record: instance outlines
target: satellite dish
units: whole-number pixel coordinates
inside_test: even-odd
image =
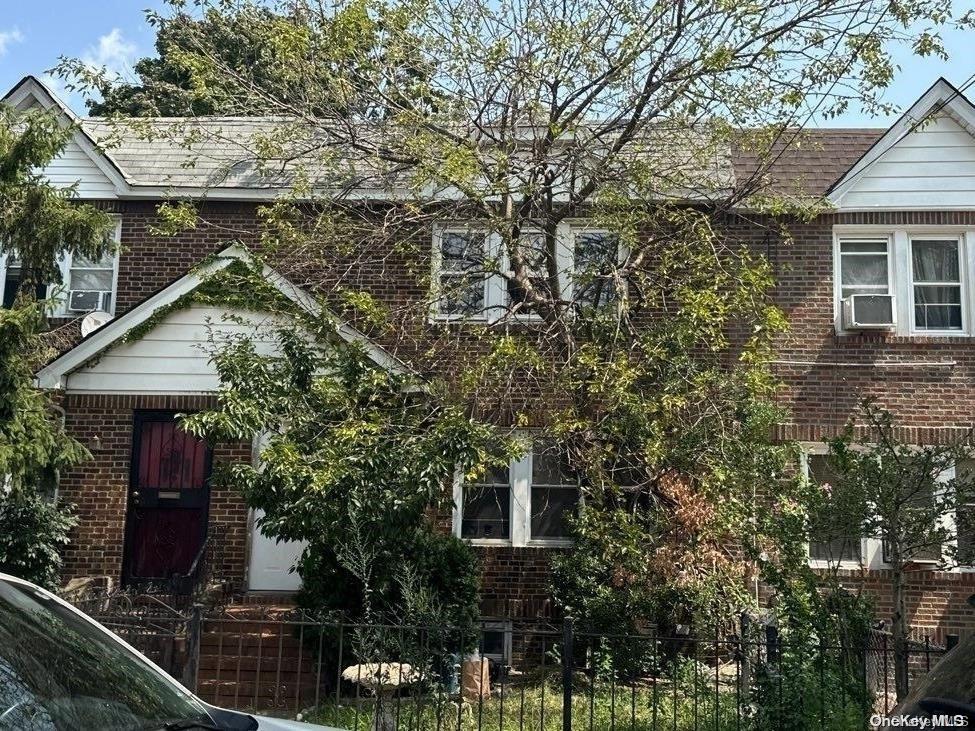
[[[103,326],[113,319],[113,315],[104,311],[97,310],[91,312],[84,317],[81,323],[81,331],[82,337],[85,337]]]

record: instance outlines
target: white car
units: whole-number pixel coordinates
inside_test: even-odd
[[[135,649],[60,598],[28,582],[0,573],[0,731],[176,731],[197,729],[227,731],[323,731],[326,727],[247,714],[218,708],[201,701]]]

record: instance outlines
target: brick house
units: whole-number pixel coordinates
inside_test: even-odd
[[[288,573],[299,548],[264,538],[238,495],[208,485],[213,461],[253,459],[255,444],[225,444],[211,450],[174,430],[174,414],[211,405],[218,378],[201,344],[209,337],[232,337],[254,325],[228,321],[221,309],[190,306],[153,321],[152,315],[200,285],[206,275],[248,255],[227,239],[245,243],[258,232],[257,207],[282,191],[245,168],[215,182],[206,156],[187,167],[186,152],[167,139],[124,139],[103,150],[96,144],[105,123],[78,119],[79,128],[67,150],[43,172],[55,183],[77,185],[77,198],[94,202],[117,215],[120,253],[105,262],[64,261],[64,283],[55,324],[76,322],[89,310],[103,310],[114,318],[72,344],[37,374],[40,386],[57,391],[69,431],[92,451],[93,459],[60,477],[59,494],[79,507],[81,521],[66,557],[67,576],[106,575],[126,584],[188,571],[207,545],[213,572],[241,592],[281,594],[296,589],[296,575]],[[784,243],[744,218],[723,223],[770,258],[778,277],[777,298],[793,325],[779,345],[775,367],[784,384],[779,397],[792,418],[779,426],[778,437],[801,441],[807,452],[802,466],[814,476],[821,467],[822,440],[840,429],[861,397],[874,395],[906,425],[904,437],[915,443],[939,443],[972,426],[975,405],[975,193],[975,107],[946,81],[940,79],[891,128],[811,130],[775,164],[773,184],[785,191],[828,197],[835,208],[807,224],[792,226],[793,242]],[[549,555],[568,546],[559,516],[574,503],[575,491],[539,450],[486,479],[474,496],[455,484],[453,530],[477,545],[482,560],[486,616],[502,619],[543,616],[549,611],[547,580]],[[936,571],[922,562],[911,580],[911,624],[941,633],[975,630],[975,612],[965,601],[975,590],[975,569]],[[882,614],[890,611],[881,589],[885,568],[881,542],[856,538],[837,544],[811,544],[810,561],[840,560],[845,578],[876,591]],[[169,196],[202,196],[206,217],[219,225],[162,238],[151,233],[158,204]],[[35,79],[27,77],[3,98],[19,110],[38,105],[73,115]],[[386,273],[362,284],[382,296],[428,296],[403,268],[402,282]],[[449,277],[451,241],[465,232],[445,228],[428,232],[437,278]],[[382,367],[404,368],[396,358],[346,324],[336,323],[336,338],[362,342]],[[315,300],[277,271],[266,267],[266,279],[300,307],[316,308]],[[16,262],[0,260],[0,293],[7,302],[18,281]],[[126,332],[149,321],[154,326],[137,341],[126,341]],[[727,174],[748,172],[747,159],[732,159]],[[199,120],[199,125],[249,125],[251,121]],[[599,232],[567,230],[566,235],[598,237]],[[458,309],[439,313],[453,319]]]

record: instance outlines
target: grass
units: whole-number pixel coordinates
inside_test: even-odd
[[[743,705],[740,709],[734,689],[715,689],[702,678],[693,693],[688,693],[671,684],[643,683],[623,686],[612,683],[600,683],[572,696],[572,728],[581,731],[722,731],[733,729],[795,728],[847,730],[864,728],[862,709],[849,705],[820,713],[817,707],[797,715],[794,708],[780,709],[781,716],[762,718]],[[386,709],[400,731],[562,731],[562,705],[561,686],[551,679],[548,683],[506,686],[502,697],[497,688],[491,697],[458,706],[457,701],[433,693],[393,699]],[[337,704],[332,701],[305,714],[303,720],[355,731],[372,731],[375,708],[374,698],[352,699]]]

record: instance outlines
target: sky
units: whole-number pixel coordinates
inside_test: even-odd
[[[41,77],[78,113],[84,114],[83,100],[79,96],[68,93],[59,80],[44,76],[61,55],[82,59],[97,66],[102,66],[130,77],[133,63],[141,57],[153,54],[154,31],[145,21],[145,9],[162,9],[163,0],[0,0],[0,97],[26,74]],[[885,98],[902,111],[914,101],[941,75],[959,87],[975,73],[975,32],[948,31],[943,34],[950,56],[948,63],[935,58],[919,59],[902,49],[894,49],[894,60],[902,68]],[[858,110],[851,110],[840,118],[818,123],[823,126],[887,126],[896,118],[868,117]],[[958,12],[975,6],[975,0],[954,3]]]

